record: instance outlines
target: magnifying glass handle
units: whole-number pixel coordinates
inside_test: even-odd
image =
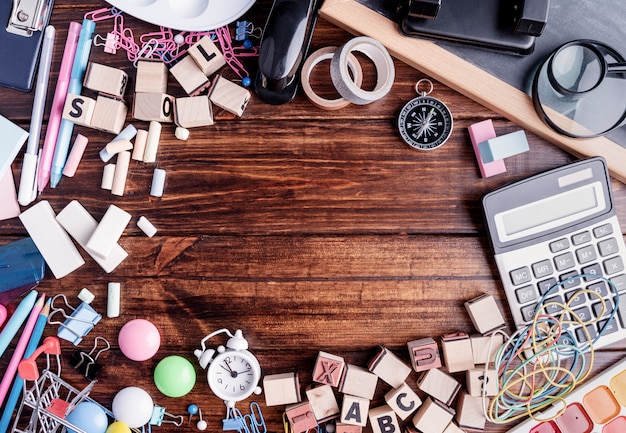
[[[626,72],[626,62],[617,62],[615,63],[611,63],[607,65],[607,73],[617,73]]]

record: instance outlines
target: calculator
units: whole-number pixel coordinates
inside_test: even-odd
[[[508,185],[485,195],[482,201],[486,224],[496,263],[515,325],[518,329],[532,322],[539,302],[546,305],[544,312],[558,317],[563,308],[554,302],[562,304],[569,302],[569,307],[585,324],[567,324],[568,331],[562,335],[560,343],[584,347],[592,343],[596,349],[626,338],[626,249],[614,205],[609,176],[605,160],[598,156],[563,166]],[[603,310],[599,297],[579,290],[592,290],[604,299],[606,306]]]

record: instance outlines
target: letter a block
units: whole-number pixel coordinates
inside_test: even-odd
[[[100,94],[97,98],[91,122],[91,127],[97,129],[115,134],[119,134],[123,128],[127,113],[127,107],[122,100]]]
[[[373,433],[400,433],[400,427],[395,412],[387,404],[373,409],[369,413],[369,419]]]
[[[368,413],[370,402],[370,400],[364,398],[352,396],[344,394],[342,405],[340,422],[342,423],[361,426],[365,426],[367,422]]]
[[[435,340],[431,338],[425,338],[413,341],[407,343],[407,346],[414,371],[419,372],[433,368],[437,368],[441,367],[441,358],[440,358],[438,346]]]
[[[313,380],[316,382],[329,385],[335,387],[339,384],[345,364],[344,359],[326,352],[320,351],[317,358],[313,374]]]
[[[231,113],[241,117],[251,97],[250,92],[246,89],[219,75],[214,79],[214,83],[209,92],[210,99],[213,104]]]
[[[415,412],[422,402],[418,395],[411,389],[407,383],[405,383],[400,387],[392,390],[385,394],[385,400],[387,403],[394,411],[401,420],[407,419],[411,414]]]

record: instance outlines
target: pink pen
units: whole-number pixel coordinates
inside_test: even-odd
[[[60,124],[62,119],[62,113],[67,95],[74,58],[82,25],[77,22],[71,22],[69,28],[63,56],[61,64],[47,128],[37,175],[38,192],[42,192],[48,183],[50,178],[51,168],[53,158]]]

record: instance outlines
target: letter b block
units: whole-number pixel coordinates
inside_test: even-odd
[[[400,433],[400,427],[395,413],[387,404],[373,409],[369,413],[369,419],[373,433]]]

